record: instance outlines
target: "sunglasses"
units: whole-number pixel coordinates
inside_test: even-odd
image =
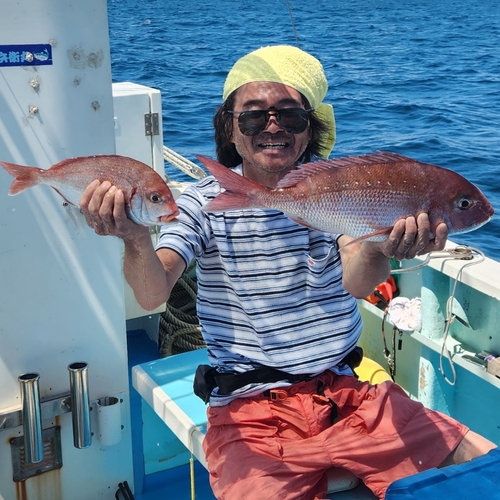
[[[231,114],[238,114],[238,126],[242,134],[248,136],[252,136],[264,131],[271,116],[275,117],[279,125],[286,131],[293,134],[299,134],[305,131],[309,122],[309,113],[314,109],[290,108],[277,109],[276,107],[271,107],[265,110],[235,111],[230,110],[226,111]]]

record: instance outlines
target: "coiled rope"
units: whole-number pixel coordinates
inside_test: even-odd
[[[198,318],[196,312],[196,303],[197,285],[196,278],[190,277],[195,265],[193,262],[179,279],[173,289],[165,311],[160,315],[159,334],[159,350],[161,357],[166,357],[171,355],[193,350],[204,348],[206,345],[202,337]]]

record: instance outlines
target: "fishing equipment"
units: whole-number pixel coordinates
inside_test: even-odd
[[[393,276],[389,276],[387,280],[377,286],[372,294],[365,298],[365,300],[372,304],[381,304],[388,305],[392,298],[396,296],[398,292],[396,282]]]
[[[476,248],[459,245],[454,248],[446,249],[442,251],[430,252],[427,254],[423,261],[416,265],[406,268],[393,268],[390,275],[395,275],[418,270],[424,267],[434,258],[449,258],[460,260],[469,261],[462,266],[454,279],[451,293],[446,302],[444,328],[439,361],[439,371],[447,383],[452,386],[456,384],[456,371],[454,366],[452,357],[446,345],[447,340],[450,328],[455,319],[460,319],[453,311],[454,299],[457,287],[462,275],[463,271],[466,267],[478,264],[485,261],[485,254]],[[392,377],[394,377],[396,372],[396,360],[395,339],[396,333],[399,333],[398,351],[402,348],[402,331],[395,325],[393,326],[392,343],[392,353],[388,350],[385,338],[384,324],[389,311],[390,301],[388,301],[384,314],[382,322],[382,333],[384,348],[384,355],[388,361]],[[452,374],[450,379],[446,374],[444,368],[444,358],[446,358]]]
[[[164,160],[170,163],[177,168],[189,176],[197,180],[201,180],[208,175],[197,165],[178,153],[167,147],[163,145],[163,154]]]
[[[460,268],[454,280],[452,291],[447,301],[445,310],[446,314],[440,357],[440,361],[439,370],[445,381],[452,386],[456,384],[456,372],[451,355],[446,345],[446,343],[451,325],[457,316],[453,311],[453,306],[456,290],[464,269],[467,267],[478,264],[485,259],[484,253],[475,248],[469,247],[465,247],[470,253],[470,257],[468,253],[466,260],[471,260]],[[444,371],[443,360],[445,356],[447,360],[452,373],[452,379],[448,378]],[[478,256],[480,259],[472,260],[474,256]]]
[[[39,384],[39,373],[28,373],[19,376],[18,379],[21,389],[22,413],[22,419],[24,440],[25,456],[26,463],[37,463],[43,460],[42,422],[41,415]]]
[[[91,444],[92,439],[90,421],[90,406],[88,380],[88,364],[84,362],[75,362],[68,366],[70,385],[73,431],[74,447],[81,449],[88,448]]]

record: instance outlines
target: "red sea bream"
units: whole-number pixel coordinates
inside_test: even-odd
[[[108,181],[123,191],[126,202],[126,209],[128,217],[139,225],[152,225],[166,223],[174,219],[179,212],[173,196],[167,185],[160,175],[147,165],[134,159],[117,155],[100,155],[67,159],[60,162],[47,169],[23,166],[0,161],[0,165],[11,175],[15,178],[9,189],[9,195],[15,195],[37,184],[47,184],[53,188],[69,203],[78,206],[79,200],[85,189],[93,180]]]
[[[213,212],[253,208],[278,210],[299,223],[331,234],[346,234],[359,239],[381,240],[389,233],[398,219],[424,212],[429,214],[432,232],[441,221],[446,223],[450,234],[465,233],[478,228],[490,220],[495,211],[480,189],[456,172],[392,153],[380,152],[366,155],[319,161],[302,165],[285,176],[273,190],[247,179],[214,161],[203,157],[198,158],[226,190],[203,207],[205,211]]]

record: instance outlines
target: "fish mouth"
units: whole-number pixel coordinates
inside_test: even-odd
[[[175,218],[179,215],[180,212],[178,211],[172,214],[158,217],[158,222],[163,223],[176,223],[179,221]]]
[[[485,225],[492,219],[493,215],[493,214],[484,219],[473,224],[466,228],[460,229],[456,231],[455,230],[455,234],[463,234],[475,231]]]
[[[463,231],[461,232],[465,233],[474,231],[485,225],[490,221],[492,217],[490,217],[486,219],[486,220],[478,222],[470,227]]]

